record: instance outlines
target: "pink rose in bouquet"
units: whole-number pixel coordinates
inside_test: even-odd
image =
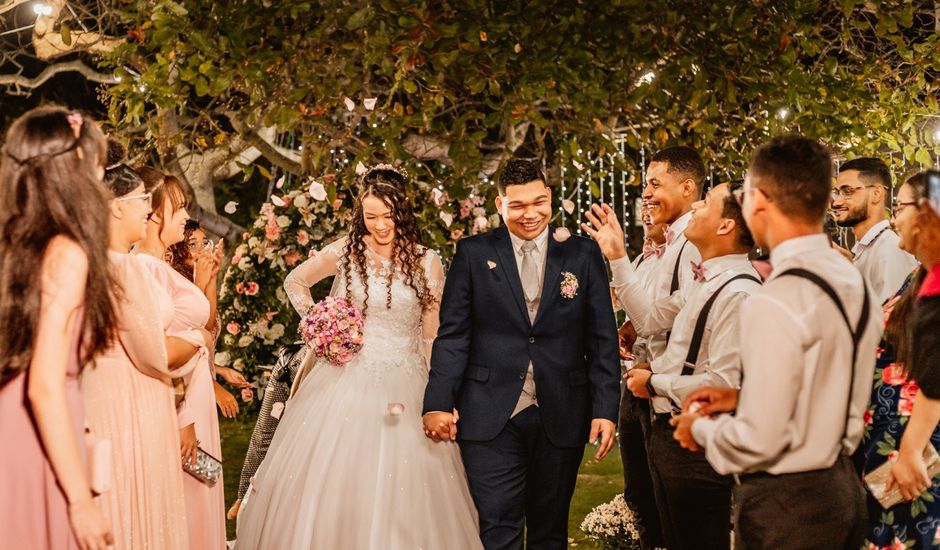
[[[337,366],[348,363],[361,348],[364,342],[363,331],[364,322],[361,312],[345,298],[328,297],[312,306],[301,320],[298,332],[317,357],[325,359]]]

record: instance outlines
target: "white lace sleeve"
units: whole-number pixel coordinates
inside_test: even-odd
[[[432,346],[437,333],[440,322],[439,316],[441,295],[443,290],[444,278],[443,266],[439,255],[431,250],[427,250],[424,261],[424,270],[428,286],[434,298],[434,303],[422,312],[422,337],[427,364],[429,369]]]
[[[284,289],[292,305],[301,316],[314,304],[309,289],[320,281],[328,277],[336,275],[338,262],[344,248],[345,238],[333,242],[316,252],[309,258],[290,272],[284,282]]]

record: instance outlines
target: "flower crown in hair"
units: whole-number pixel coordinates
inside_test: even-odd
[[[83,117],[80,113],[74,112],[67,115],[67,121],[75,137],[75,141],[70,145],[57,152],[49,153],[42,153],[21,159],[14,155],[5,146],[1,152],[20,166],[35,162],[42,162],[69,152],[78,148],[80,144],[81,131],[84,123]]]
[[[356,166],[356,173],[363,178],[373,171],[382,170],[391,171],[405,178],[406,177],[405,173],[390,164],[382,163],[376,165],[370,168],[361,162],[358,162]]]

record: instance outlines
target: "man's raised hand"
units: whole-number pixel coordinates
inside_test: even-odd
[[[581,223],[582,227],[598,244],[605,257],[609,260],[616,260],[626,256],[626,250],[623,229],[612,208],[606,204],[592,204],[590,209],[585,214],[589,223]]]

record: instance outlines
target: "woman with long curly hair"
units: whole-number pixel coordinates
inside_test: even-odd
[[[0,417],[0,440],[6,444],[0,456],[0,532],[4,547],[56,550],[103,549],[113,541],[109,526],[93,500],[92,484],[86,471],[85,419],[79,380],[80,371],[108,346],[115,334],[114,285],[109,270],[107,196],[102,180],[106,157],[106,140],[97,125],[76,113],[52,106],[34,109],[17,119],[7,132],[0,165]]]
[[[377,166],[364,175],[348,235],[328,245],[289,273],[284,285],[293,306],[302,316],[313,304],[309,288],[326,277],[334,277],[331,296],[348,298],[365,316],[363,348],[342,367],[318,360],[309,350],[303,368],[304,376],[287,406],[241,511],[236,549],[284,548],[299,549],[341,548],[380,549],[446,548],[455,550],[481,548],[476,513],[456,443],[436,444],[424,436],[420,410],[427,378],[431,343],[436,335],[443,270],[439,255],[421,245],[405,176],[389,166]]]

